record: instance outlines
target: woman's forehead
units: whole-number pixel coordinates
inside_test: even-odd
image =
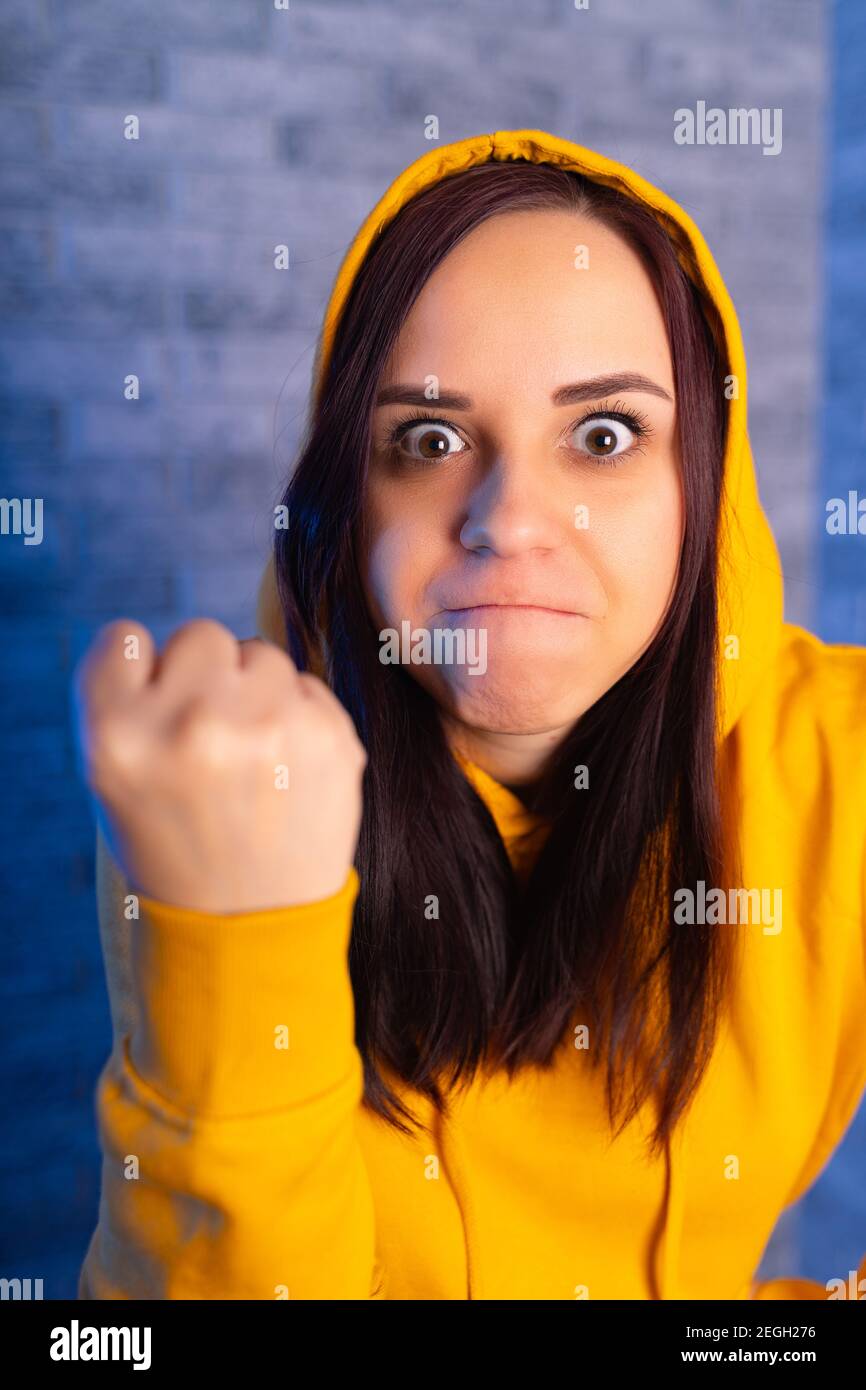
[[[619,236],[597,222],[570,213],[515,212],[484,222],[449,254],[428,280],[404,321],[382,381],[423,381],[432,376],[445,386],[470,393],[495,378],[501,390],[524,391],[530,386],[546,396],[571,379],[624,370],[642,372],[672,390],[672,369],[666,331],[655,288],[639,257]]]

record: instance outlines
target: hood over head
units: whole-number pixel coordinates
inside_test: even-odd
[[[453,174],[492,160],[524,160],[555,165],[609,186],[641,203],[662,225],[675,246],[678,261],[712,311],[708,315],[712,331],[724,333],[723,352],[738,392],[730,398],[718,540],[719,681],[718,736],[721,741],[731,732],[773,658],[783,633],[783,578],[776,543],[760,502],[747,425],[747,378],[742,336],[733,304],[703,236],[688,214],[673,199],[628,167],[594,151],[541,130],[521,129],[482,134],[430,149],[396,177],[361,226],[343,258],[328,303],[317,347],[313,377],[313,403],[318,403],[342,312],[367,251],[402,208],[424,189]],[[660,1298],[677,1298],[677,1267],[682,1228],[687,1142],[680,1130],[668,1148],[666,1213],[663,1239],[657,1246],[657,1284]],[[262,579],[258,602],[258,630],[282,643],[284,638],[271,556]],[[733,634],[738,638],[738,659],[726,659],[726,639]]]
[[[713,257],[698,227],[674,200],[626,166],[582,146],[539,130],[526,129],[479,135],[431,149],[399,174],[366,218],[344,255],[328,302],[317,346],[312,383],[313,403],[319,401],[339,321],[359,269],[370,247],[403,207],[421,191],[454,173],[493,160],[523,159],[562,167],[614,188],[644,205],[665,229],[674,244],[680,264],[697,287],[703,300],[714,307],[724,333],[724,350],[738,393],[730,399],[718,541],[719,577],[718,583],[720,684],[719,733],[723,738],[734,726],[780,642],[783,617],[783,580],[776,542],[760,502],[747,428],[747,379],[742,337],[736,313]],[[271,556],[262,579],[258,600],[259,630],[271,634],[282,634]],[[725,638],[734,634],[739,640],[739,659],[725,659]]]

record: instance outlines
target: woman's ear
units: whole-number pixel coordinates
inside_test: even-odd
[[[267,639],[285,650],[287,646],[283,617],[277,591],[274,567],[274,557],[272,551],[268,557],[259,586],[256,609],[256,628],[258,635]]]

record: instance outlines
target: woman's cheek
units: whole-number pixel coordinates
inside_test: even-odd
[[[681,547],[683,513],[680,486],[676,477],[662,478],[658,487],[642,489],[609,513],[597,510],[597,522],[593,536],[594,563],[607,597],[607,618],[605,626],[610,634],[617,633],[616,646],[622,649],[621,654],[634,660],[662,621],[674,590]]]
[[[417,621],[417,596],[419,591],[424,547],[414,529],[403,520],[387,523],[379,522],[370,527],[365,555],[365,586],[367,602],[376,623],[381,627],[398,627],[403,620]]]
[[[381,543],[381,537],[377,537],[368,545],[364,560],[364,586],[366,603],[375,625],[381,627],[392,621],[392,611],[394,600],[391,587],[395,578],[386,561],[386,549]]]

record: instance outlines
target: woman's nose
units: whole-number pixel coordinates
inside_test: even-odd
[[[460,531],[460,543],[469,551],[487,550],[504,557],[538,549],[551,549],[561,543],[568,510],[566,499],[562,498],[560,508],[552,495],[541,486],[537,469],[501,461],[488,470],[468,499],[465,518]]]

